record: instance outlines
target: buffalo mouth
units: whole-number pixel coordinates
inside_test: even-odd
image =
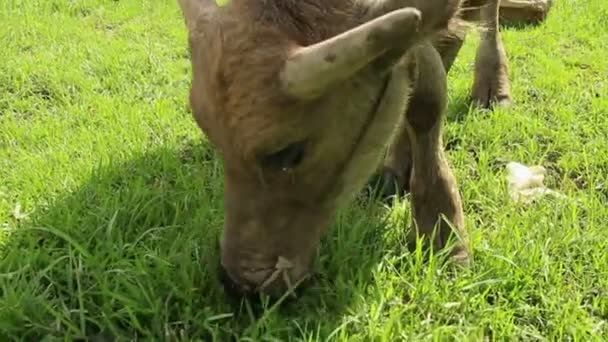
[[[289,271],[293,266],[286,258],[279,257],[277,263],[271,267],[248,269],[247,273],[261,279],[265,280],[259,284],[253,284],[252,282],[232,276],[228,270],[222,265],[219,266],[219,279],[227,293],[230,297],[239,298],[253,299],[261,294],[267,295],[272,298],[285,297],[290,297],[294,298],[298,297],[305,288],[308,287],[310,275],[311,274],[307,273],[297,279],[292,279]]]

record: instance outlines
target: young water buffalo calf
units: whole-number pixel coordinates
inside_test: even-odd
[[[443,57],[433,43],[444,40],[437,37],[460,37],[457,32],[446,33],[455,27],[453,19],[461,5],[459,0],[232,0],[226,7],[217,7],[214,0],[179,0],[189,31],[193,73],[190,100],[196,122],[222,154],[225,182],[225,224],[221,241],[221,267],[227,287],[240,294],[262,292],[276,296],[307,275],[315,249],[338,207],[345,204],[361,189],[383,159],[386,148],[390,146],[387,163],[405,158],[410,161],[409,182],[416,229],[411,233],[429,237],[438,222],[438,231],[432,240],[434,248],[444,248],[453,230],[460,237],[450,254],[456,259],[466,263],[469,254],[460,195],[455,179],[442,150],[441,134],[442,118],[446,103],[446,69],[443,65],[454,51],[453,43],[442,45]]]

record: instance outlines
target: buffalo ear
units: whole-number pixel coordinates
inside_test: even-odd
[[[181,9],[188,30],[193,30],[196,26],[198,20],[202,13],[209,10],[217,8],[216,0],[177,0]]]

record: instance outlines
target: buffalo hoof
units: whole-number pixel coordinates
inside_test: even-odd
[[[366,190],[367,196],[377,200],[379,200],[385,204],[390,205],[394,197],[402,197],[409,191],[408,187],[403,183],[408,184],[408,182],[400,181],[397,175],[392,171],[386,168],[385,168],[380,172],[371,177],[367,185]]]

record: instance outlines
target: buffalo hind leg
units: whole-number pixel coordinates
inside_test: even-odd
[[[455,177],[443,151],[442,136],[442,121],[447,105],[447,77],[440,54],[429,44],[424,44],[416,52],[416,85],[401,127],[390,146],[385,163],[385,170],[389,170],[397,183],[409,183],[414,222],[409,239],[412,243],[419,235],[427,246],[429,242],[436,250],[445,248],[449,240],[455,236],[455,244],[450,254],[458,261],[464,264],[468,262],[468,239],[464,224],[464,216],[461,199]]]
[[[471,92],[472,102],[479,107],[490,108],[495,104],[502,106],[507,106],[511,104],[510,81],[508,75],[508,60],[499,30],[500,0],[464,0],[460,17],[467,22],[480,22],[480,42],[477,48],[475,62],[474,80]],[[439,35],[435,45],[442,58],[445,69],[449,72],[460,51],[466,37],[467,29],[464,25],[457,25],[451,29]]]
[[[501,106],[506,106],[510,105],[512,101],[510,89],[510,83],[508,75],[508,65],[507,56],[502,41],[499,30],[499,22],[500,0],[487,0],[487,3],[480,8],[480,20],[482,24],[480,42],[476,53],[474,80],[471,95],[473,102],[478,106],[484,108],[490,108],[495,103]]]

